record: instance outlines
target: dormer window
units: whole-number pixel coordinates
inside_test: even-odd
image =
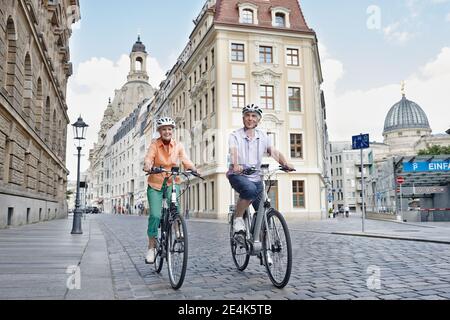
[[[285,19],[285,14],[283,13],[276,13],[275,18],[275,26],[278,27],[284,27],[286,26]]]
[[[242,23],[254,24],[254,14],[253,10],[249,9],[245,9],[241,12],[243,13],[242,18]]]
[[[286,28],[290,28],[290,10],[286,8],[282,7],[273,7],[271,8],[272,14],[272,25],[273,27]]]
[[[239,23],[248,24],[253,24],[257,25],[259,23],[258,20],[258,6],[252,3],[240,3],[238,4],[239,14]]]

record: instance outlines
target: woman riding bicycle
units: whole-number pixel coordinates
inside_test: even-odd
[[[268,154],[288,170],[294,170],[293,166],[288,164],[286,158],[277,150],[272,146],[267,134],[257,128],[262,118],[263,113],[262,109],[253,104],[248,106],[243,109],[243,118],[244,128],[236,131],[231,134],[229,140],[230,155],[231,161],[230,169],[227,175],[232,188],[240,194],[240,199],[236,206],[236,217],[234,227],[234,233],[245,232],[245,224],[243,218],[245,212],[252,203],[257,212],[259,205],[261,192],[263,187],[261,177],[257,174],[250,176],[241,175],[243,170],[254,166],[256,169],[260,169],[264,154]]]
[[[176,126],[175,122],[170,118],[167,117],[157,120],[157,130],[160,134],[160,138],[156,140],[151,144],[144,161],[144,171],[149,172],[154,168],[161,167],[168,170],[178,166],[180,162],[184,165],[187,170],[197,171],[192,161],[188,159],[183,145],[177,142],[173,138],[173,132]],[[165,174],[155,174],[149,176],[147,194],[150,211],[148,225],[149,249],[145,259],[148,264],[153,264],[156,256],[156,239],[161,218],[161,214],[163,195],[163,183],[165,178]],[[177,195],[180,191],[179,184],[180,182],[177,178],[174,183],[171,178],[168,182],[168,186],[176,183]],[[167,197],[170,198],[171,188],[167,188]]]

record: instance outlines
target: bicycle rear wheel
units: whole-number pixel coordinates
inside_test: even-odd
[[[248,244],[245,235],[240,234],[236,235],[234,233],[234,220],[235,218],[234,215],[230,224],[230,239],[231,249],[233,260],[238,270],[242,272],[246,270],[249,264],[250,254]],[[246,226],[250,225],[247,223],[248,219],[248,215],[245,215],[244,221],[246,221]]]
[[[289,282],[291,274],[292,264],[292,250],[290,234],[287,224],[283,216],[277,210],[273,210],[268,213],[268,226],[264,227],[263,240],[263,254],[265,266],[270,279],[274,286],[280,289],[284,288]]]
[[[183,284],[185,277],[187,267],[188,255],[188,237],[186,224],[184,218],[177,214],[169,229],[168,242],[168,248],[167,257],[169,277],[173,289],[178,290]]]

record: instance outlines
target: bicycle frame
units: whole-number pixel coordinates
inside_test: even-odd
[[[246,239],[251,245],[252,251],[251,249],[250,255],[255,256],[259,255],[262,252],[263,248],[261,240],[261,230],[263,229],[263,225],[267,229],[269,225],[267,217],[269,211],[272,209],[271,200],[268,195],[266,188],[266,176],[269,180],[273,174],[280,169],[269,171],[267,165],[263,165],[261,170],[255,170],[256,172],[259,171],[261,176],[263,185],[263,189],[261,193],[261,199],[258,210],[255,214],[256,216],[256,220],[252,219],[250,220],[250,215],[249,218],[249,222],[250,226],[247,226],[246,230]],[[271,244],[271,236],[268,232],[268,240]],[[249,208],[246,213],[249,214]],[[253,228],[253,232],[249,231]],[[253,225],[253,220],[255,221]]]

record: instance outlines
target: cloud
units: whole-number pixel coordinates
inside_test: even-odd
[[[406,22],[404,23],[396,22],[391,24],[384,28],[383,27],[383,32],[385,36],[385,38],[389,41],[398,43],[402,44],[412,39],[416,36],[416,34],[411,32],[405,31],[400,30],[402,25],[408,24]]]
[[[450,22],[450,12],[449,12],[446,17],[446,21],[449,22]]]
[[[122,54],[117,61],[112,61],[108,59],[94,57],[75,66],[74,74],[69,80],[67,92],[67,99],[69,116],[72,124],[74,123],[80,114],[89,126],[87,137],[88,144],[83,149],[85,156],[82,161],[82,171],[88,168],[88,150],[93,147],[93,143],[96,142],[102,119],[107,106],[109,97],[113,98],[115,90],[120,88],[126,83],[128,74],[130,69],[130,60],[128,55]],[[164,78],[165,74],[156,58],[149,56],[147,60],[147,66],[151,85],[156,89]],[[75,151],[71,127],[68,131],[67,154],[67,166],[71,173],[70,179],[75,179],[76,162]]]
[[[406,90],[407,98],[419,104],[427,114],[434,133],[443,133],[448,127],[450,92],[447,87],[450,82],[450,47],[444,47],[439,54],[424,65],[420,67],[412,74],[403,78],[399,75],[398,83],[387,83],[379,87],[362,90],[351,90],[340,93],[335,90],[337,83],[345,76],[345,65],[327,55],[323,60],[323,69],[325,81],[323,86],[326,97],[330,139],[333,141],[340,140],[350,141],[351,136],[362,132],[371,134],[371,139],[381,142],[385,117],[392,106],[401,99],[400,82],[405,79],[407,85]]]

